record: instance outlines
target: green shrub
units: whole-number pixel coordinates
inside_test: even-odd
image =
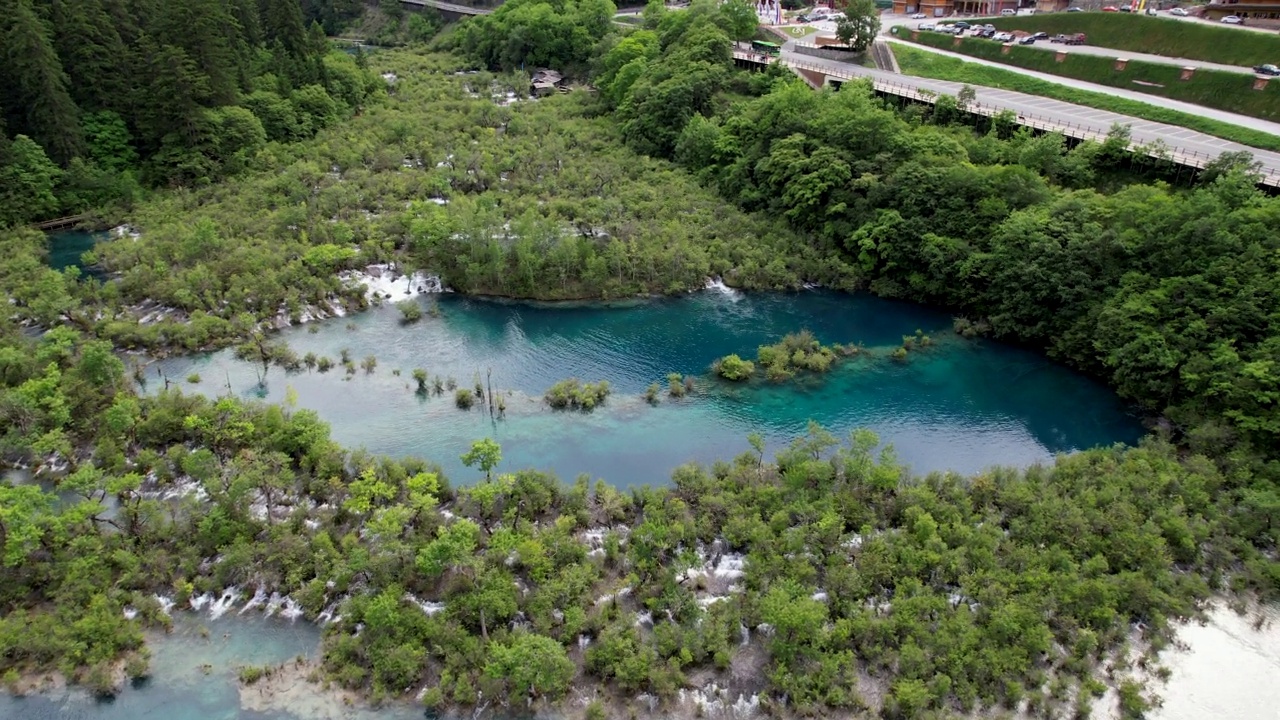
[[[472,391],[467,388],[459,388],[455,390],[455,402],[458,408],[466,410],[470,409],[473,405],[475,401],[475,397]]]
[[[424,312],[419,303],[413,299],[408,299],[395,304],[401,313],[401,323],[406,324],[415,323],[423,317]]]
[[[545,399],[551,407],[558,409],[573,409],[590,410],[604,402],[610,392],[609,382],[602,380],[595,383],[582,383],[575,377],[555,383],[545,394]]]
[[[754,363],[750,361],[744,361],[738,354],[731,354],[717,360],[712,366],[712,370],[721,377],[733,381],[741,381],[749,379],[754,372],[755,368]]]

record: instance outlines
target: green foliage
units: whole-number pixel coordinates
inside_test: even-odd
[[[129,205],[137,195],[139,176],[154,184],[204,185],[249,168],[268,139],[284,141],[305,138],[357,109],[375,87],[374,77],[343,53],[332,51],[319,27],[306,31],[297,0],[272,0],[256,4],[239,0],[210,0],[151,8],[118,6],[107,0],[56,3],[38,8],[29,0],[14,0],[0,31],[0,55],[9,70],[0,81],[0,94],[9,99],[0,110],[0,169],[0,199],[6,200],[0,226],[108,204]],[[49,174],[21,140],[30,138],[68,175],[62,187],[45,187],[40,179]]]
[[[24,135],[18,135],[11,142],[0,133],[0,226],[15,225],[54,214],[59,207],[59,201],[54,192],[62,173],[48,157],[40,146]]]
[[[1139,13],[1130,14],[1085,12],[1068,14],[1043,14],[1033,17],[998,17],[990,20],[1000,30],[1046,31],[1051,35],[1082,32],[1087,34],[1091,45],[1125,51],[1201,60],[1210,62],[1247,67],[1274,61],[1280,54],[1280,41],[1274,35],[1254,32],[1240,34],[1237,29],[1204,22],[1187,22],[1173,18],[1149,17]]]
[[[491,646],[485,672],[489,677],[503,681],[509,689],[511,698],[538,697],[558,698],[566,693],[576,672],[575,664],[567,657],[564,647],[550,638],[536,634],[514,633],[508,642]]]
[[[904,74],[1016,91],[1187,128],[1259,149],[1280,151],[1280,138],[1275,135],[1234,124],[1108,94],[1074,88],[996,67],[978,64],[901,44],[894,44],[893,52]]]
[[[843,9],[844,16],[837,21],[837,36],[843,44],[857,52],[863,52],[871,46],[880,31],[879,11],[872,0],[851,0]]]
[[[750,378],[755,369],[754,363],[742,360],[737,354],[730,354],[713,362],[712,371],[721,377],[733,381],[742,381]]]
[[[1130,60],[1124,70],[1116,70],[1114,57],[1070,52],[1065,62],[1057,62],[1054,54],[1040,49],[1016,45],[1004,53],[1001,45],[981,38],[965,38],[956,45],[954,38],[938,33],[924,32],[911,34],[900,32],[906,38],[915,37],[915,42],[991,61],[1036,71],[1159,96],[1234,113],[1265,119],[1280,118],[1279,89],[1269,86],[1261,92],[1253,90],[1253,76],[1245,73],[1199,68],[1189,80],[1181,80],[1182,69],[1177,65]],[[1195,24],[1175,21],[1160,21],[1180,25],[1196,26]]]
[[[830,347],[821,345],[809,330],[803,330],[796,333],[789,333],[777,343],[758,347],[757,360],[765,372],[768,379],[775,382],[783,381],[793,377],[798,370],[819,373],[827,372],[839,358],[837,351],[838,346]]]
[[[469,467],[478,466],[487,478],[491,477],[491,472],[501,461],[501,449],[498,443],[490,438],[484,438],[474,442],[470,450],[461,457],[462,462]]]
[[[545,399],[552,408],[563,409],[579,409],[588,412],[603,403],[610,393],[610,387],[608,382],[602,380],[595,383],[582,383],[575,377],[555,383],[545,394]]]
[[[524,67],[535,68],[543,67],[580,72],[584,71],[596,43],[612,30],[612,18],[616,10],[611,0],[563,0],[553,3],[546,0],[511,0],[500,5],[492,14],[473,17],[462,23],[452,35],[452,46],[459,52],[492,69],[511,70]]]

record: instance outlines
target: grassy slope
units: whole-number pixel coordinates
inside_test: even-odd
[[[1267,120],[1280,120],[1280,83],[1272,83],[1263,91],[1252,90],[1254,78],[1248,74],[1198,69],[1190,81],[1181,80],[1179,66],[1131,60],[1124,71],[1114,70],[1114,58],[1070,53],[1064,62],[1056,62],[1055,53],[1031,47],[1013,46],[1008,54],[1003,54],[1001,44],[978,38],[957,39],[940,33],[919,32],[917,41],[922,44],[991,61],[1045,73],[1121,88]],[[912,33],[900,31],[899,36],[909,40]]]
[[[1146,53],[1250,67],[1260,64],[1280,62],[1280,36],[1226,27],[1204,21],[1190,21],[1117,13],[1060,13],[1021,17],[995,18],[988,21],[1001,30],[1045,31],[1051,34],[1083,32],[1088,35],[1090,45]]]
[[[904,74],[972,84],[1026,93],[1184,127],[1257,148],[1280,151],[1280,137],[1228,123],[1097,92],[1077,89],[1010,71],[978,64],[895,43],[893,49]]]

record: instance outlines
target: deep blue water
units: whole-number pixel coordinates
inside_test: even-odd
[[[296,391],[299,406],[317,410],[343,444],[393,456],[415,455],[439,462],[454,481],[471,482],[478,474],[462,466],[458,458],[476,438],[492,436],[503,445],[503,470],[531,467],[552,471],[567,481],[584,472],[622,486],[663,483],[680,463],[730,458],[747,449],[746,434],[760,430],[774,449],[802,434],[811,418],[841,436],[861,426],[873,429],[917,472],[950,469],[972,473],[997,464],[1027,465],[1059,453],[1138,439],[1143,429],[1128,408],[1103,386],[1026,350],[984,340],[966,340],[953,335],[949,315],[917,305],[833,292],[744,295],[709,291],[679,298],[570,306],[496,301],[445,295],[422,303],[439,302],[441,316],[403,327],[398,309],[385,308],[281,333],[299,355],[311,352],[337,359],[345,347],[357,365],[367,354],[377,356],[377,371],[347,377],[342,370],[289,374],[272,367],[262,389],[253,365],[233,359],[231,352],[167,359],[157,364],[173,383],[190,391],[283,400],[289,387]],[[817,379],[781,384],[732,385],[708,378],[709,363],[730,352],[753,358],[757,347],[805,327],[825,342],[860,343],[870,352]],[[457,410],[451,392],[422,399],[411,390],[414,367],[468,386],[491,371],[493,389],[510,393],[506,420],[494,420],[480,410]],[[547,387],[567,377],[610,381],[614,392],[605,405],[590,413],[551,411],[540,400]],[[699,376],[693,396],[649,406],[641,397],[646,387],[672,371]],[[937,345],[899,364],[886,355],[918,328],[937,339]],[[151,370],[150,390],[161,386],[157,370]]]

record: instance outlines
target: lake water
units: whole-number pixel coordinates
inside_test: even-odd
[[[48,233],[49,243],[49,265],[56,270],[62,271],[69,267],[78,267],[87,275],[94,277],[101,277],[100,269],[85,265],[80,258],[84,253],[92,249],[98,241],[106,238],[106,233],[95,233],[76,230]]]
[[[665,483],[673,469],[684,462],[727,459],[748,449],[747,433],[761,431],[773,450],[804,433],[811,418],[841,436],[861,426],[873,429],[917,472],[950,469],[971,473],[996,464],[1029,465],[1058,453],[1139,439],[1143,429],[1128,407],[1103,386],[1028,351],[985,340],[966,340],[953,335],[949,315],[913,304],[828,292],[747,295],[712,290],[677,298],[573,306],[493,301],[446,294],[418,301],[439,304],[440,314],[405,327],[393,306],[287,330],[279,335],[300,355],[311,352],[337,360],[345,347],[356,364],[369,355],[377,356],[377,371],[348,377],[341,368],[289,374],[273,367],[260,387],[257,366],[234,359],[231,351],[162,360],[147,375],[152,392],[161,386],[160,371],[176,386],[209,395],[232,394],[280,402],[292,387],[300,407],[315,409],[332,427],[336,441],[391,456],[420,456],[439,463],[454,481],[472,482],[479,474],[462,466],[458,458],[478,437],[494,437],[503,447],[502,471],[529,467],[552,471],[567,481],[584,472],[622,486]],[[781,384],[731,385],[708,377],[710,362],[731,352],[754,358],[756,348],[805,327],[824,342],[861,343],[869,352],[818,378]],[[422,398],[412,391],[414,367],[471,386],[491,372],[493,389],[508,394],[506,419],[494,420],[482,409],[458,410],[451,392]],[[571,377],[609,381],[614,390],[605,405],[589,413],[549,410],[541,397],[554,382]],[[698,375],[695,394],[679,401],[665,396],[655,408],[641,398],[646,387],[671,372]],[[900,364],[887,355],[918,328],[937,339],[937,345]]]
[[[311,623],[264,617],[255,611],[240,615],[232,613],[215,620],[190,613],[175,613],[173,633],[147,639],[152,655],[150,679],[128,686],[114,699],[99,701],[77,688],[57,690],[24,698],[13,698],[0,691],[0,720],[374,720],[404,720],[424,718],[423,711],[401,704],[377,710],[345,706],[332,696],[301,680],[266,695],[265,683],[241,688],[238,681],[239,667],[290,664],[299,656],[315,659],[321,631]]]

